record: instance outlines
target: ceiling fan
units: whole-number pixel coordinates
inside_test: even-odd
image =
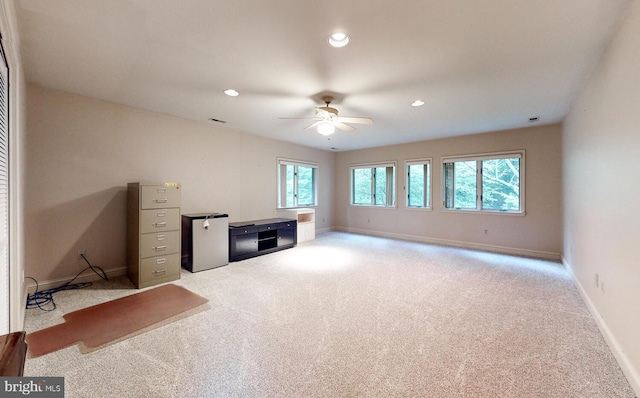
[[[366,117],[343,117],[338,115],[338,109],[329,106],[333,100],[333,96],[327,95],[322,98],[326,105],[326,106],[316,108],[316,116],[309,118],[280,118],[283,119],[308,119],[316,121],[304,129],[307,130],[317,128],[318,133],[327,136],[332,134],[335,132],[335,128],[349,132],[355,131],[357,129],[345,123],[373,125],[373,119]]]

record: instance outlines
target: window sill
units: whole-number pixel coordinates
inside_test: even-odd
[[[302,206],[284,207],[279,207],[275,210],[279,211],[282,210],[286,210],[301,209],[314,208],[314,209],[318,207],[318,205],[300,205]]]
[[[476,210],[454,209],[448,209],[442,208],[441,210],[442,212],[453,213],[468,214],[485,215],[518,216],[526,216],[526,212],[520,212],[502,211],[480,210]]]
[[[348,206],[355,208],[369,208],[388,209],[397,209],[397,206],[393,206],[373,205],[365,205],[351,204]]]

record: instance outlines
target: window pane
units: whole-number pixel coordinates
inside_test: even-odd
[[[361,204],[368,205],[372,204],[372,168],[361,168],[359,169],[353,169],[353,204]]]
[[[520,151],[512,154],[498,154],[494,157],[490,155],[477,155],[476,160],[466,160],[472,157],[459,161],[453,160],[443,163],[444,179],[443,193],[444,205],[446,209],[456,209],[485,211],[523,212],[524,206],[524,197],[520,197],[520,188],[524,181],[520,182],[521,167],[524,167],[523,161],[524,151]]]
[[[476,209],[476,186],[477,184],[476,179],[477,161],[465,161],[463,162],[454,162],[454,208],[459,209]]]
[[[291,207],[295,206],[294,187],[294,181],[295,177],[294,172],[294,165],[286,165],[286,172],[284,177],[285,179],[286,187],[285,194],[285,198],[284,202],[286,207]]]
[[[318,165],[308,165],[293,163],[288,163],[286,160],[278,159],[278,202],[278,208],[287,208],[303,206],[313,206],[317,205]]]
[[[417,164],[415,165],[409,165],[408,168],[409,177],[408,182],[408,206],[419,207],[424,207],[425,189],[424,183],[425,179],[424,166],[425,165]]]
[[[311,167],[298,166],[298,206],[311,205],[314,203],[314,169]]]
[[[391,178],[389,182],[388,180],[388,190],[391,192],[392,196],[392,200],[390,204],[387,205],[391,206],[395,206],[396,204],[396,191],[395,187],[396,175],[396,171],[395,167],[388,167],[389,172],[390,170]]]
[[[484,160],[482,163],[482,208],[488,210],[516,211],[520,210],[520,197],[519,193],[520,187],[520,183],[519,179],[520,173],[520,158],[507,158],[505,159]]]
[[[425,206],[430,208],[431,206],[430,201],[431,195],[430,182],[431,184],[430,168],[430,164],[426,164],[425,167],[426,171],[425,182],[426,187],[425,188]]]
[[[372,167],[352,168],[352,185],[353,195],[351,203],[357,205],[369,205],[386,206],[391,207],[395,206],[395,166],[376,166]]]
[[[387,182],[386,167],[375,167],[375,205],[383,205],[383,206],[387,204]]]

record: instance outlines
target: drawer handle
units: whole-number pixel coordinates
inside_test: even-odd
[[[166,212],[158,212],[157,215],[157,217],[164,217],[166,216]]]
[[[166,258],[161,258],[156,260],[156,264],[162,264],[166,263]]]
[[[168,199],[164,198],[159,198],[161,199],[155,199],[154,202],[157,203],[167,203]]]
[[[157,235],[157,241],[162,241],[166,240],[166,235]]]
[[[152,224],[157,228],[162,227],[166,227],[167,223],[165,222],[160,222]]]
[[[161,269],[159,270],[154,270],[152,273],[152,274],[157,275],[166,273],[166,269]]]
[[[153,248],[156,251],[163,251],[167,249],[167,246],[165,245],[161,246],[157,246]]]
[[[164,188],[158,188],[157,191],[157,193],[165,193],[168,191]]]

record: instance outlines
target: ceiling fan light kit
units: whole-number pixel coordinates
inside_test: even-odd
[[[317,127],[317,132],[320,134],[324,136],[328,136],[334,134],[335,130],[335,127],[329,122],[321,122]]]
[[[309,118],[280,118],[283,119],[310,119],[315,121],[304,130],[309,130],[315,128],[319,134],[326,136],[333,134],[336,128],[344,131],[351,132],[356,130],[355,128],[345,123],[362,124],[373,125],[373,119],[366,117],[342,117],[338,115],[338,110],[330,106],[330,105],[334,98],[333,96],[327,95],[322,98],[326,106],[315,108],[316,112],[316,116]]]

